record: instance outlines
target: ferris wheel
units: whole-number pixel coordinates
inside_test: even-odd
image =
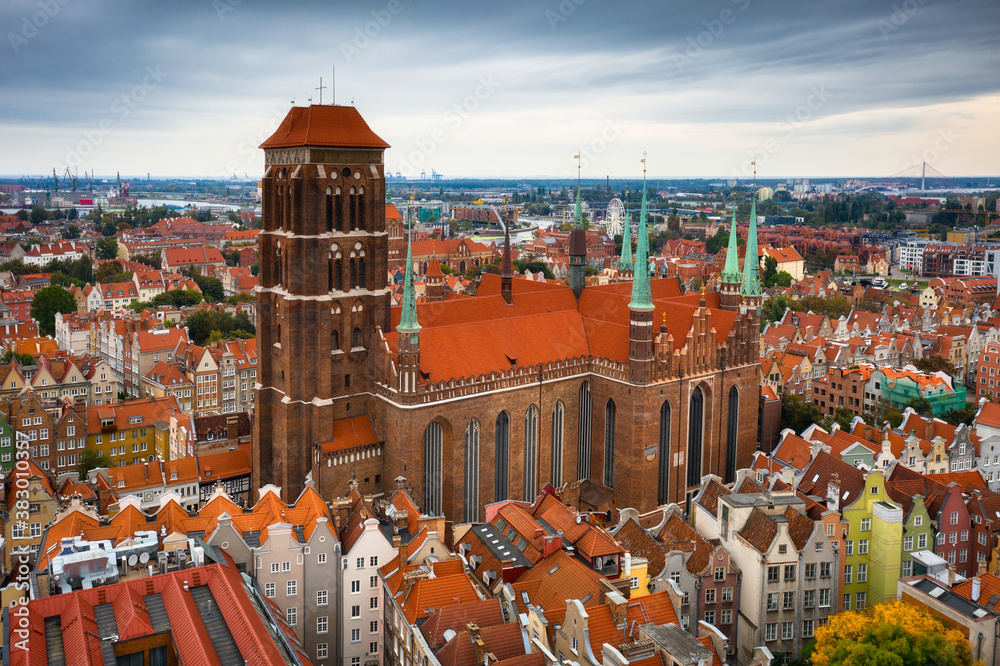
[[[624,228],[625,216],[625,210],[622,202],[619,198],[614,198],[609,202],[605,217],[605,227],[608,234],[613,237],[622,233]]]

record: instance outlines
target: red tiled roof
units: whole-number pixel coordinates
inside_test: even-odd
[[[389,145],[372,131],[355,107],[351,106],[321,105],[311,105],[307,107],[292,107],[275,132],[259,146],[263,149],[298,146],[322,146],[376,148],[388,149]]]
[[[370,417],[366,415],[352,417],[334,420],[332,424],[332,436],[330,440],[321,444],[322,449],[324,453],[332,453],[377,443],[379,440]]]

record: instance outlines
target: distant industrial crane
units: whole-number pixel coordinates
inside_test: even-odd
[[[68,166],[67,166],[64,174],[65,178],[69,180],[71,184],[71,188],[72,192],[76,192],[78,184],[78,177],[73,174]]]
[[[58,177],[56,173],[56,169],[54,167],[53,169],[53,178],[54,182],[53,189],[54,192],[58,192],[59,186],[59,182]]]

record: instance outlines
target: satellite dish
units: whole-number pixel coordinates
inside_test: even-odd
[[[129,566],[134,567],[138,561],[137,555],[133,554],[129,556],[128,561]]]
[[[139,557],[139,562],[143,564],[146,564],[149,560],[149,553],[145,552],[142,552]]]

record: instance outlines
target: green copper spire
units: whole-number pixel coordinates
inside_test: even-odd
[[[644,159],[643,194],[638,232],[637,245],[635,259],[635,267],[633,277],[630,308],[635,309],[652,309],[651,282],[649,271],[647,219],[648,215],[645,168],[645,157]]]
[[[634,263],[632,255],[631,225],[630,214],[626,213],[624,228],[621,256],[618,263],[618,269],[621,271],[633,271],[634,267]]]
[[[584,227],[583,221],[581,200],[580,187],[578,184],[575,208],[574,226],[580,228]]]
[[[725,266],[721,274],[721,280],[723,283],[736,284],[740,283],[740,274],[738,258],[738,242],[736,212],[735,204],[731,223],[729,243],[727,251]]]
[[[415,332],[421,330],[417,318],[415,294],[413,283],[412,242],[412,234],[408,232],[406,262],[404,268],[405,272],[404,289],[402,300],[402,307],[399,324],[396,329],[410,332]]]
[[[754,193],[752,201],[744,265],[743,280],[741,288],[741,295],[748,297],[761,297],[762,291],[759,274],[759,264],[757,239],[756,206],[756,193]]]

